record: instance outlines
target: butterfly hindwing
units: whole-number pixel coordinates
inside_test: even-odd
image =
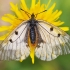
[[[25,35],[27,31],[28,25],[27,22],[23,22],[16,29],[14,29],[14,31],[2,42],[1,48],[0,48],[0,60],[20,60],[21,58],[22,57],[22,59],[25,59],[26,57],[28,57],[29,54],[30,54],[30,50],[26,41],[25,41],[26,36]],[[23,57],[22,56],[23,56]]]
[[[38,45],[35,50],[35,55],[42,60],[44,60],[49,61],[54,59],[58,56],[63,54],[67,54],[70,53],[70,36],[67,34],[62,30],[57,27],[56,27],[51,24],[47,22],[42,21],[38,21],[38,26],[37,24],[38,28],[38,29],[43,40],[43,42],[39,43],[38,44]]]

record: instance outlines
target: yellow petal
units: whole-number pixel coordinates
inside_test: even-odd
[[[49,21],[53,21],[55,16],[58,12],[58,10],[54,11],[56,12],[53,12],[48,20]]]
[[[35,10],[33,11],[32,9],[33,12],[32,13],[34,12],[34,14],[40,13],[40,9],[39,11],[40,7],[40,0],[38,2],[33,9]]]
[[[9,14],[5,14],[4,16],[9,18],[13,20],[16,19],[15,15]]]
[[[21,6],[23,10],[27,11],[28,9],[26,5],[25,0],[21,0],[21,4],[23,4]]]
[[[10,33],[8,33],[2,36],[0,36],[0,40],[5,40],[5,39],[8,35]]]
[[[11,9],[17,16],[18,18],[23,19],[22,13],[18,10],[18,8],[17,4],[15,5],[11,2],[10,4],[12,8]]]
[[[23,19],[24,20],[28,20],[29,18],[27,14],[23,11],[21,10],[22,15],[24,16]]]
[[[35,6],[35,4],[36,0],[32,0],[31,8],[32,10]]]
[[[20,63],[21,62],[24,60],[20,59]]]
[[[20,58],[20,62],[21,62],[25,59],[25,55],[22,55]]]
[[[1,26],[0,28],[0,32],[4,31],[9,30],[11,26]]]
[[[14,11],[15,11],[16,7],[15,6],[12,2],[10,2],[11,10]]]
[[[34,49],[31,49],[30,56],[32,60],[33,65],[34,63]]]
[[[59,28],[65,31],[68,31],[69,29],[69,27],[61,27]]]
[[[13,22],[10,18],[6,17],[3,16],[2,19],[3,20],[6,22],[8,22],[12,24]]]
[[[36,45],[37,44],[34,45],[32,44],[30,38],[28,36],[28,44],[30,48],[30,56],[32,60],[33,65],[34,63],[34,53]]]
[[[51,1],[52,0],[49,0],[48,4],[46,5],[46,9],[47,9]]]
[[[36,19],[43,19],[42,16],[44,16],[42,12],[41,14],[40,12],[41,12],[45,10],[44,7],[46,5],[42,4],[38,12],[39,13],[40,13],[39,15],[38,13],[38,15]]]
[[[59,18],[59,17],[62,13],[62,11],[59,11],[53,18],[54,21]]]
[[[64,22],[58,21],[57,22],[51,21],[53,22],[48,22],[56,26],[60,26],[60,25],[64,24]]]
[[[50,18],[50,17],[54,8],[56,4],[55,2],[47,11],[44,15],[45,17],[42,19],[47,20]]]

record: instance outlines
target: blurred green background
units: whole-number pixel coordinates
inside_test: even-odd
[[[64,55],[60,56],[54,60],[48,62],[46,61],[42,61],[38,59],[35,57],[35,64],[32,64],[31,59],[30,57],[29,57],[21,63],[16,61],[3,61],[5,62],[1,61],[0,62],[0,70],[70,70],[70,55],[68,54],[69,55]],[[61,10],[63,11],[62,16],[61,14],[60,20],[65,22],[66,23],[62,25],[65,26],[66,26],[70,27],[70,0],[51,0],[51,3],[49,7],[55,2],[56,2],[56,6],[54,10],[55,12],[56,9]],[[20,4],[20,0],[14,0],[16,1],[12,0],[0,0],[0,19],[4,14],[9,13],[10,13],[10,7],[9,3],[12,2]],[[32,0],[25,0],[28,6],[29,7],[30,7],[31,1]],[[47,4],[49,0],[41,0],[41,5],[42,3]],[[5,23],[5,21],[4,23],[1,19],[0,21],[0,25],[6,24]],[[70,34],[70,31],[68,31],[68,34]]]

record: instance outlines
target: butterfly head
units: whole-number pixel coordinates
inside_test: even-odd
[[[35,16],[33,12],[31,15],[31,19],[35,19]]]

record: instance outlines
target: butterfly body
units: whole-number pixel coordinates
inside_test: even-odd
[[[31,19],[28,21],[29,25],[29,33],[30,39],[32,44],[35,44],[36,39],[36,35],[37,27],[36,22],[37,22],[34,17],[35,17],[33,13],[31,16]]]
[[[43,42],[43,41],[40,35],[37,25],[38,25],[38,21],[35,19],[35,15],[33,14],[31,15],[31,19],[26,22],[29,23],[29,28],[28,26],[29,30],[28,28],[30,39],[32,44],[36,44],[37,42],[40,43],[38,42]],[[27,32],[27,34],[28,34],[28,33]],[[36,45],[36,47],[37,47],[37,46]]]
[[[33,26],[31,27],[30,28],[30,39],[32,44],[34,44],[36,40],[36,38],[35,27]]]

